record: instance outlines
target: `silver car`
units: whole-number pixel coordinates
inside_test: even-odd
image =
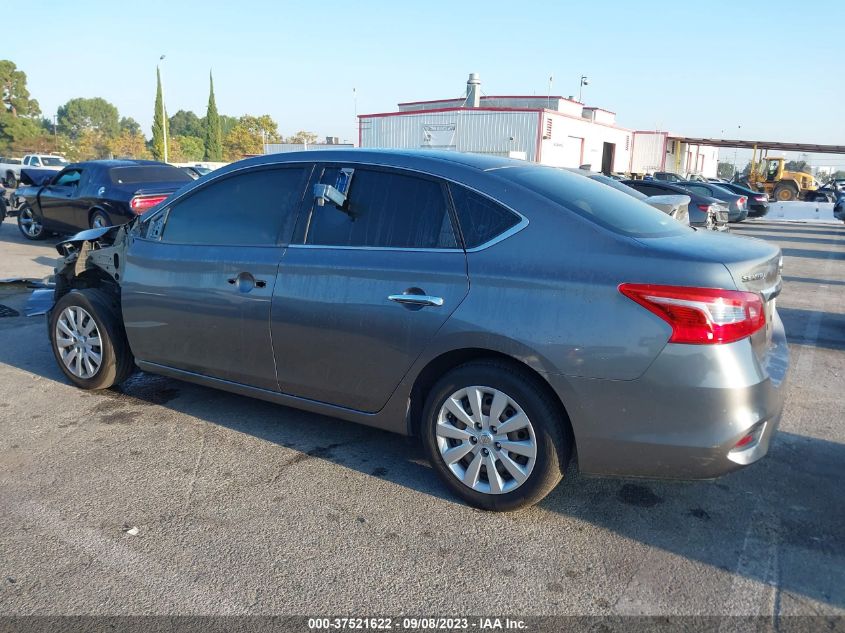
[[[57,246],[62,256],[48,332],[58,365],[70,381],[85,389],[105,389],[125,379],[135,368],[418,437],[436,471],[455,495],[482,509],[510,510],[539,501],[559,483],[573,455],[585,474],[710,479],[756,461],[765,456],[781,416],[789,352],[774,301],[781,288],[779,249],[762,241],[698,231],[619,191],[565,171],[494,157],[455,153],[380,151],[358,149],[263,156],[235,163],[192,183],[125,226],[88,230]]]

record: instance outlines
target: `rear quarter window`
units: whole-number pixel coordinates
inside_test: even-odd
[[[519,223],[521,218],[506,208],[487,198],[458,185],[450,185],[450,189],[465,247],[469,249],[477,247],[489,242],[503,234]]]

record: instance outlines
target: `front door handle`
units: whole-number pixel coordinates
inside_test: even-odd
[[[266,287],[266,280],[256,279],[251,273],[243,272],[235,277],[227,279],[228,284],[235,286],[241,292],[248,292],[255,287],[260,288]]]
[[[443,298],[429,295],[410,293],[397,294],[389,295],[388,298],[391,301],[410,306],[415,306],[424,307],[428,306],[435,307],[441,307],[444,303]]]

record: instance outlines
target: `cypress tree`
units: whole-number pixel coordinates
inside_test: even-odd
[[[213,78],[210,71],[209,77],[210,79],[210,90],[206,118],[206,125],[204,149],[204,160],[217,162],[222,161],[222,144],[220,122],[215,100],[213,84]]]
[[[152,133],[151,151],[153,156],[156,160],[164,160],[165,154],[165,130],[164,126],[167,125],[167,121],[163,114],[163,95],[159,69],[157,66],[157,88]]]

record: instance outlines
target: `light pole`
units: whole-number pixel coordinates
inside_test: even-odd
[[[58,152],[58,147],[57,126],[57,114],[53,115],[54,138],[55,151]]]
[[[582,100],[582,92],[583,86],[589,85],[589,80],[587,76],[582,76],[580,77],[579,88],[579,96],[578,98],[579,104]]]
[[[159,78],[161,86],[162,98],[162,104],[161,106],[163,139],[164,143],[164,162],[168,163],[168,151],[167,128],[167,121],[164,94],[163,82],[161,79],[161,73],[160,68],[161,64],[156,66],[159,73]],[[160,62],[163,62],[166,56],[164,54],[160,56]]]
[[[738,148],[735,147],[735,154],[733,163],[734,179],[736,179],[737,171],[737,160]],[[738,132],[737,136],[737,140],[739,140],[740,131],[741,129],[741,125],[738,125],[737,128]]]

